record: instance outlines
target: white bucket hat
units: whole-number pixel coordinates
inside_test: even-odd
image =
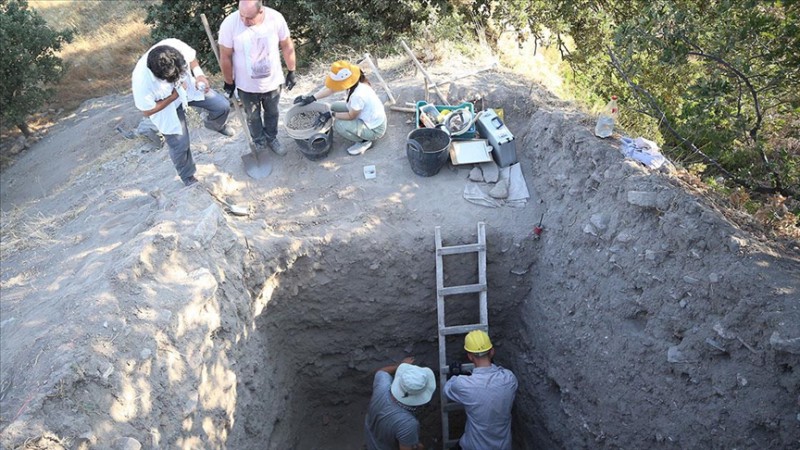
[[[403,363],[397,367],[394,379],[391,386],[391,394],[401,403],[408,406],[419,406],[429,402],[436,388],[435,377],[433,371],[429,368]]]

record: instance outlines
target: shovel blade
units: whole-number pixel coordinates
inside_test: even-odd
[[[252,152],[241,156],[245,167],[246,172],[251,178],[260,179],[267,177],[272,171],[272,166],[264,155],[260,155],[256,152]]]

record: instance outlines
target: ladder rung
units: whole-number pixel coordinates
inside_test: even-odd
[[[476,330],[481,330],[488,331],[488,324],[467,324],[469,325],[464,325],[445,327],[439,330],[440,335],[444,335],[465,334],[471,331]]]
[[[474,369],[474,364],[472,363],[464,363],[461,365],[462,371],[471,373]],[[450,372],[449,368],[450,367],[446,366],[440,368],[440,373],[445,374],[449,374]]]
[[[444,448],[455,448],[459,441],[458,439],[452,439],[454,440],[449,440],[445,441],[444,446]]]
[[[488,290],[486,284],[477,283],[479,284],[462,285],[458,286],[444,287],[438,290],[438,295],[442,296],[484,292],[484,291]]]
[[[447,255],[459,254],[475,252],[484,251],[486,250],[486,246],[483,244],[466,244],[462,245],[443,247],[437,249],[437,254],[442,256]]]

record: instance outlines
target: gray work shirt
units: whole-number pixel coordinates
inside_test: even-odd
[[[444,386],[444,392],[450,400],[464,405],[467,416],[467,420],[464,434],[458,442],[463,450],[511,450],[511,412],[518,384],[516,377],[512,372],[499,366],[493,364],[489,367],[474,369],[472,375],[463,375],[451,377]]]
[[[403,408],[393,400],[390,390],[393,378],[389,373],[380,370],[374,375],[373,386],[373,391],[365,421],[365,440],[367,450],[395,450],[399,448],[399,444],[410,447],[420,442],[419,431],[419,423],[413,413]]]

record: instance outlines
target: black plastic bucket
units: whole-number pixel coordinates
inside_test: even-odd
[[[327,156],[332,145],[332,127],[327,132],[314,134],[307,139],[295,139],[296,144],[297,143],[301,153],[310,160],[314,161],[322,159]]]
[[[410,132],[407,138],[407,156],[413,172],[420,176],[426,177],[436,175],[447,161],[449,155],[448,150],[450,143],[450,136],[446,131],[436,128],[420,128]]]

